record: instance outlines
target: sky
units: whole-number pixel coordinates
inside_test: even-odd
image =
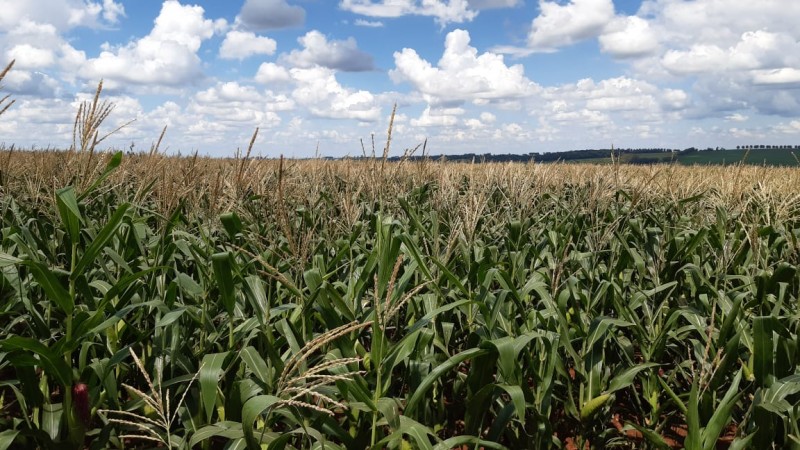
[[[0,66],[16,59],[15,66],[3,81],[1,95],[9,94],[17,101],[0,120],[0,144],[28,147],[68,147],[72,141],[73,122],[79,103],[92,97],[101,78],[104,98],[117,105],[100,130],[103,135],[132,120],[100,146],[146,152],[167,125],[162,152],[230,156],[246,148],[255,129],[260,128],[252,153],[266,157],[353,156],[383,150],[394,104],[391,156],[426,145],[428,154],[530,153],[595,148],[642,148],[731,147],[750,144],[800,144],[800,0],[80,0],[79,0],[0,0]]]

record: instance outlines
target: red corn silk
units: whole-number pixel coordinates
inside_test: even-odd
[[[87,384],[82,383],[77,383],[72,387],[73,407],[76,414],[85,426],[89,426],[90,418],[89,391]]]

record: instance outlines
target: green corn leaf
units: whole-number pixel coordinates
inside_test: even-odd
[[[66,230],[73,244],[76,245],[79,241],[80,225],[83,220],[75,193],[74,187],[67,187],[57,191],[56,196],[58,210]]]
[[[184,312],[186,312],[186,308],[179,308],[174,310],[170,311],[165,314],[156,322],[155,327],[157,328],[166,327],[177,321]]]
[[[511,399],[514,406],[515,413],[523,426],[525,425],[526,409],[526,404],[524,392],[520,386],[504,384],[497,384],[498,387],[506,392]]]
[[[214,274],[219,286],[220,295],[222,300],[223,307],[230,317],[233,317],[236,299],[235,295],[231,255],[228,251],[212,255],[212,262]]]
[[[753,351],[754,365],[753,370],[756,381],[761,387],[769,387],[774,378],[774,353],[773,323],[774,318],[770,316],[761,316],[753,318]]]
[[[195,281],[192,277],[182,272],[178,273],[175,279],[182,292],[194,298],[201,296],[204,292],[202,286]]]
[[[692,385],[689,400],[686,406],[687,408],[687,425],[688,427],[686,439],[684,444],[686,450],[702,450],[702,446],[703,436],[701,435],[702,429],[701,431],[699,412],[699,389],[697,385],[697,380]]]
[[[222,353],[208,354],[203,357],[202,364],[199,373],[199,381],[201,393],[201,398],[205,414],[206,423],[210,423],[216,402],[219,379],[223,372],[222,368],[226,358],[230,352],[224,352]]]
[[[267,450],[284,450],[289,441],[293,436],[294,433],[281,433],[269,442],[269,445],[267,446]],[[266,433],[265,436],[266,437],[269,439],[269,437]]]
[[[248,449],[253,450],[261,450],[261,439],[256,433],[254,427],[254,423],[259,416],[266,410],[281,400],[277,397],[268,395],[260,395],[251,398],[245,402],[242,412],[242,428]]]
[[[55,441],[59,441],[61,422],[64,416],[64,412],[62,403],[55,403],[53,404],[45,403],[42,408],[41,428],[49,435],[49,437]]]
[[[1,341],[0,342],[0,348],[8,352],[15,351],[29,352],[38,356],[38,362],[48,375],[54,378],[60,383],[62,387],[71,389],[72,383],[72,370],[64,360],[62,356],[58,354],[37,340],[30,338],[17,336],[13,336]]]
[[[439,378],[463,362],[468,360],[491,352],[487,349],[477,348],[472,348],[457,354],[449,358],[444,362],[438,366],[426,376],[408,401],[406,407],[405,414],[411,415],[418,405],[424,398],[427,392]]]
[[[484,406],[490,403],[496,388],[495,384],[486,384],[475,392],[471,392],[467,401],[464,415],[465,425],[465,431],[468,433],[477,433],[484,421],[486,416],[490,411]],[[477,366],[480,358],[474,360]],[[474,366],[469,370],[472,373]]]
[[[68,290],[64,287],[53,272],[45,265],[35,261],[27,260],[22,263],[28,267],[36,280],[45,292],[46,295],[66,314],[72,314],[74,307],[74,301]]]
[[[94,262],[95,258],[101,253],[108,242],[118,230],[130,205],[126,203],[120,205],[86,250],[76,265],[72,270],[70,277],[74,280],[79,276],[83,274],[87,267]]]
[[[224,227],[230,238],[234,238],[236,235],[242,231],[243,227],[241,220],[236,212],[231,212],[220,215],[220,220]]]
[[[243,433],[241,423],[230,421],[223,421],[215,424],[206,426],[199,429],[194,433],[189,441],[189,447],[193,449],[196,444],[213,437],[219,437],[231,440],[243,439],[244,433]]]
[[[13,266],[19,264],[23,262],[22,260],[15,257],[6,253],[0,252],[0,270],[6,267]]]
[[[19,430],[6,430],[1,432],[0,433],[0,450],[7,450],[13,443],[19,433]]]
[[[617,327],[628,327],[633,325],[632,323],[618,319],[602,316],[595,318],[591,323],[587,338],[585,342],[585,348],[589,349],[606,337],[608,331],[612,326]]]
[[[757,402],[756,406],[777,414],[788,414],[795,405],[792,404],[785,398],[795,394],[800,393],[800,375],[792,375],[776,381],[770,388],[763,391],[759,402]]]
[[[665,442],[662,436],[658,433],[650,429],[641,426],[634,423],[626,423],[626,428],[629,426],[635,429],[640,432],[647,442],[661,450],[669,450],[671,449],[670,445]]]
[[[400,426],[400,406],[397,400],[383,397],[378,398],[377,407],[381,414],[386,420],[388,425],[394,429],[398,429]]]
[[[612,393],[622,389],[626,388],[632,384],[636,376],[642,371],[651,368],[659,366],[657,363],[644,363],[630,368],[615,376],[610,382],[606,393]]]
[[[481,347],[487,348],[491,348],[497,356],[497,363],[501,374],[505,380],[514,381],[508,379],[514,374],[514,369],[517,365],[516,357],[517,353],[514,346],[514,339],[507,336],[506,337],[495,339],[481,344]]]
[[[448,450],[456,448],[461,448],[464,446],[469,446],[469,448],[482,448],[500,450],[507,450],[508,448],[498,443],[481,439],[475,436],[461,435],[462,436],[457,436],[444,440],[433,447],[434,450]]]
[[[735,376],[728,390],[723,398],[717,406],[711,418],[702,433],[702,448],[705,450],[711,450],[716,448],[716,444],[725,426],[730,422],[732,411],[741,395],[739,387],[743,371],[739,370]]]
[[[242,360],[249,369],[256,377],[256,378],[269,387],[271,385],[271,381],[269,377],[269,370],[265,361],[253,346],[247,346],[239,353]]]
[[[744,450],[754,448],[751,446],[751,442],[755,437],[758,430],[756,428],[756,432],[750,434],[743,438],[737,437],[731,444],[728,450]]]
[[[409,436],[416,444],[413,448],[421,450],[433,450],[434,448],[430,441],[430,437],[436,438],[436,434],[426,426],[404,415],[400,417],[400,426],[391,434],[376,444],[372,449],[380,449],[385,448],[387,444],[395,441],[399,441],[404,436]]]

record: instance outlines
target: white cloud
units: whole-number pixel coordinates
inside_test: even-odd
[[[479,119],[473,118],[469,118],[471,119],[465,119],[464,121],[464,125],[473,130],[477,130],[485,127],[485,123],[484,125]]]
[[[296,87],[292,93],[293,99],[299,104],[306,107],[315,116],[324,118],[341,119],[355,119],[361,121],[376,121],[380,116],[380,108],[376,105],[375,98],[370,92],[363,90],[356,91],[343,86],[336,80],[333,69],[317,66],[308,69],[300,68],[294,68],[290,70],[291,77],[295,81]]]
[[[640,139],[651,138],[662,133],[657,125],[680,120],[691,106],[690,96],[684,90],[663,88],[643,80],[626,77],[617,77],[598,81],[588,78],[576,82],[544,89],[542,96],[543,104],[535,108],[531,108],[531,114],[538,117],[542,131],[538,138],[545,140],[558,140],[563,143],[573,141],[573,148],[586,148],[588,144],[574,138],[579,136],[588,137],[585,133],[589,133],[592,139],[604,139],[603,145],[608,145],[606,139],[613,138],[615,132],[622,136],[636,136]]]
[[[800,32],[796,25],[796,18],[800,16],[800,3],[781,0],[763,0],[756,2],[744,0],[697,0],[690,2],[670,0],[646,0],[638,13],[644,17],[651,17],[651,23],[657,27],[661,36],[675,48],[688,47],[694,44],[710,44],[726,47],[739,40],[743,33],[750,31],[767,30],[774,33],[788,33],[796,38]]]
[[[85,54],[75,49],[61,37],[56,27],[51,24],[43,24],[24,19],[13,28],[3,35],[0,35],[0,54],[9,59],[16,59],[15,70],[42,70],[60,68],[64,71],[61,77],[68,81],[72,79],[75,71],[85,60]]]
[[[695,44],[685,50],[672,49],[666,52],[660,61],[664,67],[673,74],[681,75],[702,73],[725,72],[780,67],[797,61],[796,52],[800,50],[800,42],[784,34],[779,34],[761,30],[742,34],[738,42],[727,48],[714,44],[702,43]]]
[[[465,0],[347,0],[342,0],[339,5],[342,9],[366,16],[393,18],[409,15],[429,16],[434,17],[437,22],[444,26],[448,23],[461,23],[473,20],[477,16],[478,12],[470,8],[470,2]]]
[[[488,124],[493,123],[496,121],[496,117],[494,114],[487,112],[482,112],[480,115],[480,119],[483,123],[487,123]]]
[[[664,89],[661,95],[661,107],[668,110],[681,110],[687,108],[690,103],[689,95],[684,91],[680,89]]]
[[[533,20],[531,32],[528,37],[528,45],[533,49],[545,51],[551,51],[559,47],[567,46],[579,41],[595,37],[601,34],[607,25],[614,17],[614,6],[611,0],[572,0],[567,4],[563,5],[554,1],[540,0],[539,5],[541,13]]]
[[[396,68],[390,71],[390,76],[397,82],[407,81],[422,94],[424,99],[431,104],[455,102],[490,100],[503,100],[523,98],[531,95],[539,89],[538,85],[526,78],[522,65],[506,66],[502,55],[487,52],[479,55],[474,47],[469,46],[470,36],[466,30],[455,30],[447,34],[444,52],[436,67],[420,57],[415,50],[407,48],[394,54]]]
[[[60,88],[59,81],[48,75],[38,71],[18,70],[15,64],[14,69],[7,74],[3,80],[2,90],[16,94],[40,97],[53,97],[58,95]]]
[[[126,15],[124,7],[121,3],[117,3],[112,0],[103,0],[103,8],[102,15],[105,20],[112,24],[116,24],[119,20],[120,17],[125,17]]]
[[[48,67],[55,63],[55,58],[54,52],[50,50],[32,46],[28,44],[19,44],[10,49],[6,53],[6,58],[16,60],[16,66],[20,69],[40,69]]]
[[[67,30],[78,26],[97,27],[102,25],[101,17],[108,23],[113,24],[117,22],[118,18],[125,15],[124,8],[121,3],[117,3],[112,0],[103,0],[101,4],[94,1],[82,0],[0,0],[0,30],[10,30],[17,27],[20,22],[27,21],[50,24],[59,30]]]
[[[488,9],[505,8],[514,7],[522,4],[522,0],[468,0],[468,4],[470,8],[477,9]]]
[[[732,114],[725,117],[725,120],[735,122],[744,122],[748,120],[750,118],[747,116],[743,115],[739,113],[734,113],[736,114]]]
[[[789,134],[800,134],[800,120],[793,120],[788,123],[780,123],[774,127],[775,131],[782,133]]]
[[[277,45],[276,41],[268,37],[262,36],[258,36],[251,32],[232,30],[227,33],[220,47],[219,54],[222,59],[237,59],[242,60],[255,55],[270,55],[275,52]]]
[[[296,109],[296,102],[285,94],[278,94],[268,89],[264,94],[266,102],[266,109],[269,111],[291,111]]]
[[[203,121],[210,123],[215,123],[233,131],[239,131],[245,128],[258,126],[263,128],[275,126],[281,122],[280,118],[272,109],[267,107],[270,99],[251,86],[246,86],[233,82],[225,82],[203,91],[197,93],[187,108],[187,112],[201,116]]]
[[[128,84],[167,86],[180,86],[198,79],[202,76],[201,59],[196,55],[203,41],[213,36],[215,32],[224,27],[224,20],[214,21],[204,18],[204,9],[199,6],[185,6],[174,0],[167,0],[163,4],[154,26],[148,35],[136,41],[119,48],[105,50],[96,58],[88,60],[81,72],[81,76],[90,79],[104,78],[114,85],[120,86]]]
[[[332,69],[352,72],[373,70],[372,56],[358,49],[355,39],[351,37],[345,40],[328,40],[322,33],[316,30],[312,30],[298,38],[298,42],[303,46],[303,50],[294,50],[281,58],[292,66],[303,68],[310,68],[318,65]]]
[[[459,123],[458,117],[464,114],[465,111],[461,108],[439,108],[433,109],[429,106],[424,110],[419,118],[410,120],[411,126],[418,127],[451,127]]]
[[[600,46],[603,51],[619,58],[639,57],[651,54],[657,49],[659,44],[657,34],[650,26],[648,21],[635,16],[615,18],[609,25],[605,33],[599,37]]]
[[[361,19],[356,19],[354,22],[355,25],[358,26],[373,28],[377,28],[384,27],[384,23],[380,21],[372,21]]]
[[[794,68],[779,68],[781,69],[753,71],[753,82],[758,85],[772,85],[776,86],[781,85],[793,85],[800,84],[800,69]]]
[[[301,7],[288,4],[286,0],[246,0],[236,19],[250,29],[259,30],[275,29],[298,26],[303,24],[305,20],[305,11]]]
[[[284,83],[291,81],[291,77],[287,69],[272,62],[266,62],[261,64],[254,79],[258,82],[263,84]]]
[[[654,110],[658,107],[656,97],[658,93],[657,87],[648,83],[624,77],[603,80],[597,83],[589,79],[582,80],[576,84],[580,94],[586,99],[586,107],[591,110],[600,111],[639,111]]]

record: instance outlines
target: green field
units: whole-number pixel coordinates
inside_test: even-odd
[[[684,165],[735,165],[739,164],[793,167],[800,166],[800,162],[795,156],[800,154],[797,150],[781,149],[763,149],[743,150],[725,149],[727,150],[703,151],[687,153],[654,152],[624,153],[619,156],[618,161],[622,163],[644,164],[663,163],[678,163]],[[574,163],[611,164],[612,160],[610,156],[599,158],[570,159],[565,161]]]
[[[796,157],[800,152],[795,150],[781,149],[755,149],[751,150],[735,150],[705,151],[683,155],[677,159],[683,164],[723,164],[728,165],[742,162],[755,165],[788,166],[798,166],[800,163]]]
[[[796,448],[800,434],[800,372],[798,304],[800,300],[800,174],[796,169],[518,164],[389,163],[384,161],[263,161],[116,155],[86,152],[3,152],[0,208],[0,448],[362,449],[367,448],[668,448],[713,449],[733,443],[736,448]]]

